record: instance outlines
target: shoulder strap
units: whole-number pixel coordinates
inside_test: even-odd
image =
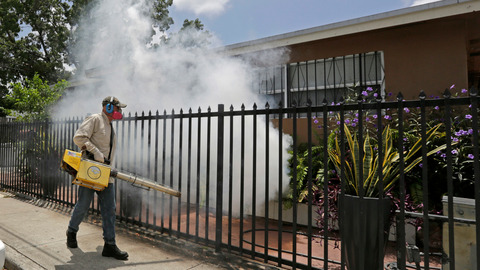
[[[111,122],[110,125],[111,129],[110,144],[110,149],[108,157],[109,162],[111,160],[111,156],[113,144],[114,132],[113,126]]]

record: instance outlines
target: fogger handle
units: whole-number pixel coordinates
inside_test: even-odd
[[[133,184],[137,184],[146,187],[154,189],[168,194],[176,197],[180,197],[181,196],[181,192],[175,190],[149,181],[143,179],[136,176],[134,176],[120,172],[115,171],[114,173],[113,170],[111,176],[119,179],[127,181]]]

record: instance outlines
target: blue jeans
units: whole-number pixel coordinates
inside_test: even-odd
[[[97,191],[81,186],[79,187],[78,194],[78,199],[69,222],[68,231],[78,233],[80,223],[82,222],[91,204],[95,192],[97,193],[100,203],[100,210],[102,218],[103,236],[105,243],[115,245],[115,229],[116,211],[115,188],[114,183],[110,183],[103,191]]]

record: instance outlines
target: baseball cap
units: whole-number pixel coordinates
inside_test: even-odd
[[[103,99],[102,104],[102,106],[105,106],[106,104],[111,103],[113,105],[121,108],[125,108],[127,105],[122,103],[115,97],[111,96],[107,96],[107,97]]]

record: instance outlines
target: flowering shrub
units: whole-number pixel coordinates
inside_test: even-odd
[[[405,202],[405,211],[422,212],[424,207],[422,174],[424,173],[423,168],[427,165],[429,212],[440,214],[442,206],[441,199],[447,192],[447,164],[450,157],[453,175],[454,196],[473,198],[474,194],[473,153],[473,143],[472,114],[470,106],[451,106],[447,108],[439,102],[440,106],[426,107],[423,115],[420,107],[413,108],[407,107],[402,108],[402,133],[398,131],[400,126],[398,109],[384,109],[380,115],[375,111],[364,110],[361,120],[357,111],[345,112],[344,123],[349,131],[354,134],[362,133],[364,138],[368,138],[374,152],[378,149],[377,126],[381,117],[381,125],[391,128],[393,135],[393,141],[398,142],[398,137],[402,134],[403,146],[405,153],[418,146],[422,131],[421,118],[425,118],[426,133],[434,127],[439,127],[434,136],[429,137],[426,142],[428,152],[426,161],[422,159],[422,152],[418,151],[412,159],[419,162],[411,162],[414,166],[405,172],[406,197]],[[318,211],[317,225],[321,228],[332,230],[331,226],[324,227],[324,207],[327,202],[329,210],[328,217],[334,220],[338,219],[338,197],[340,193],[339,176],[339,168],[333,168],[331,161],[326,164],[329,171],[338,171],[336,175],[324,181],[323,174],[318,174],[316,182],[320,184],[315,195]],[[360,99],[356,97],[345,97],[345,103],[361,101],[365,103],[380,101],[379,93],[370,88],[366,88],[360,95]],[[399,189],[392,186],[383,194],[392,198],[397,209],[400,208]],[[457,91],[454,85],[445,93],[445,98],[466,97],[469,92],[465,89]],[[339,132],[338,128],[333,130],[327,145],[329,149],[339,148],[332,142]],[[338,127],[341,123],[338,115],[331,113],[327,116]],[[328,199],[323,198],[322,186],[326,182],[329,186]],[[394,98],[390,92],[384,95],[386,102]],[[419,230],[422,224],[421,220],[415,220],[415,225]],[[363,130],[358,130],[360,121],[362,122]],[[427,99],[439,99],[440,97],[431,96]],[[346,145],[347,152],[352,150]],[[337,159],[337,167],[339,163],[341,159]],[[447,144],[452,145],[447,149]],[[364,158],[370,159],[370,155]],[[395,147],[399,146],[395,142]]]
[[[447,157],[451,156],[453,176],[454,196],[462,197],[473,198],[474,183],[473,172],[473,136],[471,106],[466,105],[464,106],[450,106],[449,111],[450,118],[446,120],[446,107],[442,106],[436,106],[425,109],[425,116],[427,129],[437,124],[443,123],[440,132],[447,135],[447,123],[450,122],[450,137],[438,137],[433,140],[428,141],[427,148],[432,149],[441,145],[446,145],[449,139],[451,146],[447,153],[446,148],[427,158],[429,189],[429,198],[431,198],[431,208],[441,208],[441,197],[447,193]],[[421,117],[420,108],[409,108],[405,107],[403,112],[404,116],[403,127],[405,146],[410,147],[414,141],[421,133],[421,128],[420,121]],[[425,164],[421,163],[405,177],[413,199],[417,204],[423,201],[421,190],[422,168]],[[448,90],[453,92],[452,97],[466,97],[469,92],[465,89],[456,92],[454,84]],[[391,117],[386,123],[398,127],[398,122],[391,119],[398,119],[398,113],[391,110],[388,112]],[[430,96],[431,99],[438,99],[441,97],[435,96]],[[418,189],[416,192],[411,189]]]

